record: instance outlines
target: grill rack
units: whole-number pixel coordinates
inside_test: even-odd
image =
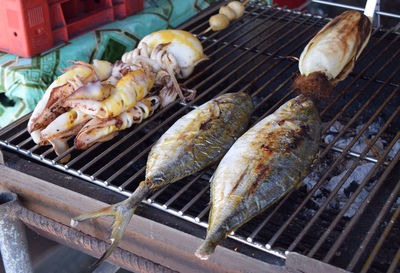
[[[399,29],[395,27],[389,30],[375,29],[369,44],[361,56],[353,73],[336,88],[338,94],[328,103],[319,105],[322,119],[325,123],[324,134],[336,120],[344,121],[344,127],[337,135],[334,141],[328,144],[321,144],[321,158],[334,157],[334,162],[310,191],[302,189],[288,194],[278,203],[231,235],[232,239],[285,259],[285,251],[296,251],[349,270],[380,272],[382,264],[375,259],[393,235],[392,229],[398,232],[400,224],[396,222],[400,209],[393,206],[400,192],[400,179],[396,170],[400,157],[400,151],[391,160],[387,158],[387,154],[400,138],[400,106],[394,102],[400,102],[400,66],[394,62],[399,52],[399,36],[393,33]],[[257,103],[253,123],[273,112],[284,102],[295,95],[290,86],[297,70],[296,62],[285,56],[298,56],[305,45],[328,19],[296,11],[258,5],[250,5],[244,17],[232,23],[231,27],[222,32],[199,36],[210,61],[199,66],[193,75],[184,84],[199,91],[199,96],[185,107],[177,102],[158,112],[147,121],[122,133],[112,141],[95,145],[86,151],[78,152],[73,147],[59,157],[55,155],[52,148],[35,146],[26,130],[27,116],[0,131],[0,145],[42,162],[53,167],[124,195],[129,196],[144,175],[146,158],[152,144],[174,121],[194,107],[222,93],[237,91],[248,91]],[[207,227],[209,190],[207,185],[214,168],[210,168],[152,194],[144,203],[203,227]],[[375,166],[352,195],[344,208],[334,214],[325,210],[329,202],[358,165],[364,162],[372,162]],[[353,165],[315,214],[307,217],[302,211],[308,207],[312,197],[335,171],[337,166],[349,157],[353,159]],[[367,154],[378,137],[372,139],[362,153],[356,153],[350,149],[364,132],[383,112],[386,122],[376,136],[385,136],[389,144],[379,158]],[[343,243],[366,218],[371,222],[366,231],[366,236],[357,240],[360,244],[349,261],[344,261],[335,254],[343,250]],[[377,182],[354,216],[344,221],[343,215],[365,185],[375,178]],[[344,148],[335,147],[335,142],[350,129],[356,126],[359,117],[365,119],[365,124],[350,143]],[[381,195],[386,186],[391,190],[385,195],[384,201],[377,210],[377,216],[372,223],[370,217],[365,217],[375,196]],[[207,18],[191,20],[184,28],[196,34],[201,33],[207,26]],[[391,273],[396,269],[400,256],[400,246],[394,243],[395,252],[386,269]],[[70,152],[73,158],[65,165],[57,163]],[[314,239],[309,235],[319,229],[320,238]],[[382,225],[385,220],[388,224]]]

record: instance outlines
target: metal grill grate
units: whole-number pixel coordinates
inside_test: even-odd
[[[400,35],[396,34],[398,27],[387,30],[376,29],[350,76],[336,87],[334,98],[318,105],[324,126],[320,152],[320,161],[299,189],[288,194],[278,203],[256,218],[243,226],[229,237],[261,250],[285,259],[285,251],[294,251],[352,271],[373,272],[393,272],[397,270],[400,257],[400,243],[397,239],[400,233],[400,224],[397,220],[400,210],[400,178],[399,165],[400,153],[397,149],[400,144],[400,66],[398,61],[400,52]],[[27,116],[0,131],[0,145],[40,161],[48,165],[127,196],[133,191],[144,177],[147,155],[153,144],[176,120],[195,106],[225,92],[245,91],[252,95],[256,105],[253,123],[273,112],[283,103],[295,95],[291,85],[297,71],[297,63],[290,56],[299,56],[306,44],[329,19],[295,11],[259,5],[250,5],[244,17],[232,23],[229,28],[219,33],[211,33],[199,36],[210,60],[197,67],[195,72],[184,84],[199,91],[197,98],[186,106],[176,102],[161,110],[144,123],[123,132],[111,141],[96,145],[83,152],[71,148],[64,154],[56,157],[52,148],[35,146],[26,130]],[[209,179],[215,168],[209,169],[164,188],[150,196],[144,203],[204,227],[207,223],[209,207]],[[199,35],[208,26],[207,17],[198,17],[185,24],[185,29]],[[58,162],[68,154],[72,154],[71,160],[65,165]],[[362,166],[369,166],[365,174],[358,174]],[[361,149],[354,149],[365,141]]]

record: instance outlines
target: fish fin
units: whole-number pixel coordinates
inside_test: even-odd
[[[127,211],[126,214],[118,214],[118,212],[117,211],[115,215],[113,215],[115,219],[112,228],[112,232],[110,237],[111,245],[98,260],[90,266],[90,269],[93,270],[98,267],[101,263],[109,257],[114,249],[118,244],[121,239],[122,238],[126,228],[129,223],[131,218],[133,214],[136,209],[137,205]]]
[[[210,246],[207,241],[204,241],[196,251],[195,254],[196,257],[202,260],[208,260],[209,256],[213,253],[215,248],[211,247]]]
[[[130,220],[137,206],[150,191],[145,182],[141,182],[140,184],[133,194],[127,199],[123,201],[118,203],[101,209],[93,212],[89,212],[81,215],[77,217],[71,219],[71,227],[77,227],[78,223],[89,219],[97,218],[103,216],[112,216],[114,219],[112,230],[110,238],[111,244],[104,254],[91,266],[92,270],[97,267],[105,260],[109,257],[114,249],[118,244],[121,239]]]

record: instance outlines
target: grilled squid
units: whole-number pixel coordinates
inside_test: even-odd
[[[91,118],[91,116],[87,115],[76,109],[73,109],[69,111],[64,113],[59,116],[53,121],[44,129],[40,133],[40,140],[39,144],[42,145],[49,143],[52,145],[54,150],[57,155],[59,155],[63,153],[69,149],[68,139],[76,135],[81,129]],[[69,161],[71,155],[67,155],[59,162],[64,163]]]
[[[162,107],[166,105],[171,101],[175,100],[177,94],[183,102],[194,98],[195,94],[194,90],[182,90],[175,77],[182,78],[187,78],[193,71],[195,66],[202,61],[207,59],[203,52],[203,48],[199,40],[191,33],[181,30],[162,30],[150,34],[144,37],[140,42],[137,48],[132,51],[125,53],[122,57],[123,62],[134,66],[141,65],[145,63],[151,66],[154,73],[156,73],[156,85],[164,87],[168,87],[168,92],[164,92],[160,95]],[[184,91],[188,94],[185,96]]]
[[[138,57],[142,56],[145,58],[149,58],[157,63],[161,67],[168,65],[172,67],[178,78],[187,78],[193,71],[195,66],[200,62],[207,59],[203,52],[203,48],[201,43],[194,35],[189,32],[181,30],[159,30],[161,31],[154,32],[144,37],[140,42],[136,50],[125,53],[122,57],[122,62],[129,64],[134,65]],[[163,49],[154,51],[157,47]]]
[[[132,108],[115,117],[107,119],[103,119],[95,118],[91,120],[80,130],[75,139],[75,147],[78,149],[86,149],[98,142],[108,141],[118,134],[119,131],[129,128],[136,123],[141,123],[145,119],[151,116],[160,105],[160,101],[157,96],[153,96],[141,100]]]
[[[69,148],[67,140],[76,135],[80,130],[92,117],[85,113],[74,107],[85,101],[89,104],[104,100],[111,95],[112,88],[116,83],[129,69],[126,64],[119,62],[113,65],[105,61],[94,60],[93,67],[96,74],[96,81],[91,81],[85,84],[81,81],[72,83],[74,90],[71,94],[64,99],[59,101],[60,109],[64,109],[64,113],[60,112],[58,116],[54,115],[55,118],[44,128],[36,131],[33,135],[36,143],[42,145],[51,144],[56,154],[59,155],[65,152]],[[61,160],[62,164],[69,160],[69,154]],[[78,63],[86,67],[91,68],[91,66],[83,63]],[[65,74],[60,77],[65,77]]]
[[[69,148],[67,141],[69,138],[76,135],[86,122],[88,122],[92,117],[73,107],[75,102],[79,101],[100,101],[110,96],[112,86],[109,84],[103,84],[99,81],[90,83],[77,89],[68,99],[63,105],[67,108],[74,108],[60,115],[56,118],[45,128],[39,134],[38,144],[43,145],[50,143],[53,147],[56,154],[59,155]],[[65,157],[63,161],[67,161]]]
[[[74,107],[87,114],[103,119],[115,117],[126,111],[134,106],[136,102],[144,98],[150,91],[153,86],[155,79],[155,75],[147,70],[141,69],[137,69],[127,73],[117,82],[116,86],[111,88],[110,96],[105,99],[100,101],[90,100],[71,100],[66,104]]]
[[[41,140],[40,144],[44,144],[48,141],[58,138],[62,138],[64,139],[76,135],[86,122],[92,118],[81,111],[73,109],[64,113],[59,116],[44,129],[40,132],[40,140]]]
[[[78,133],[74,145],[80,149],[86,148],[94,143],[111,139],[118,131],[129,127],[134,123],[139,123],[150,115],[160,106],[165,106],[175,100],[177,96],[186,101],[194,98],[195,91],[180,86],[175,78],[187,78],[192,72],[195,65],[206,58],[201,44],[197,38],[188,32],[177,30],[165,30],[153,33],[145,37],[140,43],[138,48],[124,55],[123,62],[117,61],[114,65],[108,62],[95,60],[92,65],[82,62],[77,62],[69,68],[49,87],[44,96],[35,109],[28,124],[28,130],[31,134],[34,141],[41,145],[52,144],[57,154],[62,153],[68,149],[67,140]],[[155,84],[159,87],[159,97],[145,99]]]
[[[317,33],[317,34],[307,45],[300,56],[299,63],[300,76],[294,81],[294,87],[304,94],[319,97],[326,97],[337,83],[345,79],[352,70],[356,61],[368,42],[371,34],[372,26],[371,19],[358,11],[346,11],[332,20]]]
[[[35,143],[40,143],[40,131],[46,127],[50,123],[58,116],[69,110],[63,105],[65,100],[81,87],[89,82],[106,79],[112,74],[112,64],[105,61],[94,60],[93,65],[83,62],[75,62],[73,66],[69,67],[64,70],[65,73],[60,76],[49,86],[44,95],[35,108],[28,122],[28,131],[31,135]]]

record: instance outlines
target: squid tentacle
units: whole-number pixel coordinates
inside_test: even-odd
[[[115,117],[107,119],[94,118],[90,121],[80,130],[75,139],[75,147],[78,149],[86,149],[98,142],[103,142],[111,139],[120,131],[130,127],[134,124],[141,123],[145,119],[151,116],[160,105],[160,99],[157,95],[140,100],[135,106]]]
[[[162,103],[160,104],[164,107],[176,99],[177,95],[178,95],[182,102],[186,103],[194,98],[195,92],[190,92],[188,96],[185,96],[177,80],[175,75],[179,75],[181,71],[176,58],[171,54],[166,51],[166,48],[170,43],[157,44],[148,56],[149,47],[146,43],[142,43],[140,49],[136,49],[123,55],[122,60],[131,65],[136,65],[145,63],[151,66],[153,70],[157,73],[156,78],[156,83],[160,84],[164,87],[160,93]]]

